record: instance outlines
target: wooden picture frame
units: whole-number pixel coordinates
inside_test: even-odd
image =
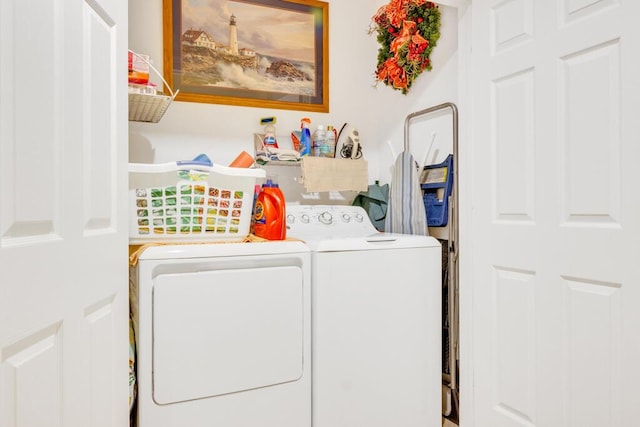
[[[175,100],[241,106],[322,112],[329,112],[328,51],[328,3],[317,0],[163,0],[163,31],[164,53],[163,58],[165,79],[174,92],[180,90]]]

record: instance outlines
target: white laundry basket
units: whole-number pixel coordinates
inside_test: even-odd
[[[131,244],[141,244],[151,242],[239,241],[247,237],[250,232],[250,227],[255,185],[258,178],[265,178],[266,172],[261,169],[235,168],[220,166],[204,166],[195,162],[179,162],[175,163],[153,164],[129,163],[129,201],[130,205],[129,240]]]

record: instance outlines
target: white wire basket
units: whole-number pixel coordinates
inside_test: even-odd
[[[129,120],[132,121],[143,122],[158,123],[166,111],[173,100],[174,96],[159,95],[135,93],[129,93]]]
[[[146,62],[149,66],[160,78],[171,95],[148,94],[142,93],[129,93],[129,121],[158,123],[165,113],[169,106],[175,98],[179,91],[174,92],[159,71],[143,56],[129,50],[132,54]]]

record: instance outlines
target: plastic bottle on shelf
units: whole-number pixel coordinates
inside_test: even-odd
[[[262,186],[259,194],[256,199],[254,215],[254,234],[259,237],[269,240],[284,240],[286,237],[286,215],[284,195],[277,184],[272,179],[268,179]]]
[[[275,129],[276,118],[274,117],[261,118],[261,124],[265,125],[264,132],[264,145],[273,147],[274,148],[278,148],[276,136],[276,127]]]
[[[326,138],[326,142],[325,147],[321,147],[320,154],[322,157],[335,158],[336,138],[336,131],[332,125],[327,126]]]
[[[306,156],[311,154],[311,136],[309,127],[310,119],[304,117],[301,121],[301,126],[300,149],[300,156]]]
[[[312,156],[318,157],[323,156],[322,151],[326,149],[326,132],[323,125],[318,125],[316,130],[312,136]]]

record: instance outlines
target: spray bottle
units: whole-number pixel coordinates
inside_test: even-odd
[[[300,156],[306,156],[311,154],[311,135],[309,125],[310,127],[311,120],[308,118],[302,118],[301,121],[301,126],[300,149]]]

